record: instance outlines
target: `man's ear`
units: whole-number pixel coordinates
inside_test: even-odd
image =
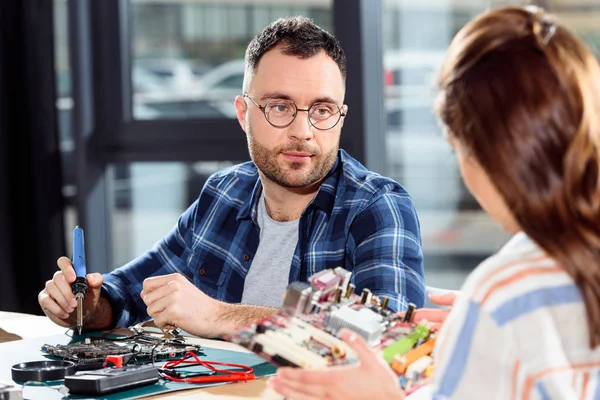
[[[235,99],[234,103],[236,110],[236,115],[239,123],[243,131],[246,132],[246,122],[247,104],[244,99],[243,97],[238,95]]]

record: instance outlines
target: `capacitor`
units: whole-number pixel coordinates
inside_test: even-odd
[[[383,310],[387,310],[388,306],[389,298],[386,296],[385,298],[384,296],[381,307]]]
[[[345,295],[346,300],[347,299],[349,299],[351,295],[352,295],[354,291],[356,286],[354,284],[350,283],[351,284],[348,284]]]
[[[338,286],[336,289],[335,296],[335,302],[340,304],[342,295],[343,290],[342,287]]]
[[[407,384],[407,378],[404,376],[400,376],[398,380],[399,380],[400,387],[403,389],[405,389]]]
[[[366,304],[370,302],[371,298],[371,291],[367,288],[366,288],[362,290],[361,304]]]
[[[403,320],[405,322],[411,322],[414,312],[415,308],[416,310],[416,305],[413,303],[408,303],[408,307]]]

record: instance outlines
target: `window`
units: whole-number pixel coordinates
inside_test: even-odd
[[[113,229],[112,239],[113,257],[111,264],[113,269],[125,264],[148,250],[174,227],[179,217],[197,198],[207,178],[213,173],[238,162],[228,161],[208,162],[185,163],[179,162],[161,163],[141,162],[112,164],[108,171],[110,186],[108,195],[111,200],[110,218]]]
[[[452,154],[433,115],[434,91],[434,79],[443,61],[447,47],[458,30],[473,17],[483,11],[486,5],[475,2],[418,2],[406,0],[385,0],[383,31],[385,85],[384,90],[388,129],[386,137],[387,149],[387,174],[404,185],[412,197],[420,218],[426,265],[426,277],[429,285],[451,288],[459,288],[467,273],[480,261],[494,252],[510,237],[496,225],[477,204],[462,182],[455,158]],[[571,27],[593,47],[600,43],[600,7],[589,2],[561,0],[545,6],[547,10],[558,15],[562,22]],[[516,3],[507,1],[493,1],[492,7]]]
[[[277,0],[262,1],[174,0],[165,1],[131,0],[132,19],[131,52],[131,76],[133,96],[133,117],[140,120],[160,118],[235,118],[234,98],[242,92],[244,68],[243,58],[246,46],[258,31],[277,18],[292,15],[300,15],[311,17],[325,29],[332,30],[331,0],[313,0],[304,2],[302,7],[281,4]],[[161,105],[155,106],[157,99]],[[150,107],[154,112],[147,112]]]

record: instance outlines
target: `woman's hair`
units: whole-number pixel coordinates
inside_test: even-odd
[[[440,93],[437,104],[437,112],[447,131],[483,168],[507,204],[523,231],[553,257],[574,280],[582,294],[586,309],[592,349],[600,343],[600,66],[592,53],[578,38],[538,8],[506,7],[487,12],[465,26],[453,40],[439,78]]]

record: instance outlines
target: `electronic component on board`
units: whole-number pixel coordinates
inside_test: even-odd
[[[387,310],[389,301],[389,299],[388,297],[384,297],[382,301],[382,305],[381,306],[382,310]]]
[[[137,334],[130,337],[124,337],[116,339],[87,337],[83,341],[61,345],[56,345],[44,344],[41,348],[42,352],[70,361],[74,362],[81,366],[90,364],[91,368],[98,364],[102,364],[108,356],[126,356],[149,360],[163,360],[182,356],[188,351],[192,351],[198,354],[201,353],[201,346],[188,344],[182,339],[164,339],[144,334]]]
[[[408,303],[407,311],[406,312],[403,320],[406,322],[411,322],[416,306],[414,303]]]
[[[382,316],[373,312],[367,308],[363,308],[358,310],[347,307],[343,307],[332,311],[328,316],[326,326],[334,335],[339,334],[340,330],[344,328],[351,329],[365,339],[369,344],[374,345],[378,343],[381,337],[383,329],[382,322]]]
[[[435,365],[432,355],[436,334],[431,328],[432,324],[425,322],[417,324],[411,322],[415,307],[411,302],[404,316],[400,316],[388,309],[389,297],[377,297],[366,287],[360,294],[354,293],[355,285],[350,283],[351,273],[339,267],[322,271],[308,278],[308,283],[297,282],[289,285],[284,301],[282,311],[245,327],[238,332],[225,336],[227,340],[244,346],[275,365],[317,369],[329,366],[357,363],[356,353],[337,337],[343,328],[351,329],[377,350],[381,351],[384,358],[400,378],[402,385],[409,394],[420,387],[428,380]]]
[[[361,304],[369,304],[371,300],[372,295],[371,291],[367,288],[364,288],[366,289],[363,289],[361,299]]]
[[[295,315],[302,313],[309,312],[312,299],[313,289],[308,283],[300,282],[295,282],[289,285],[283,304],[283,310],[290,315]]]
[[[354,284],[350,283],[351,284],[348,284],[344,298],[345,297],[346,299],[350,299],[351,295],[353,294],[356,287]]]

